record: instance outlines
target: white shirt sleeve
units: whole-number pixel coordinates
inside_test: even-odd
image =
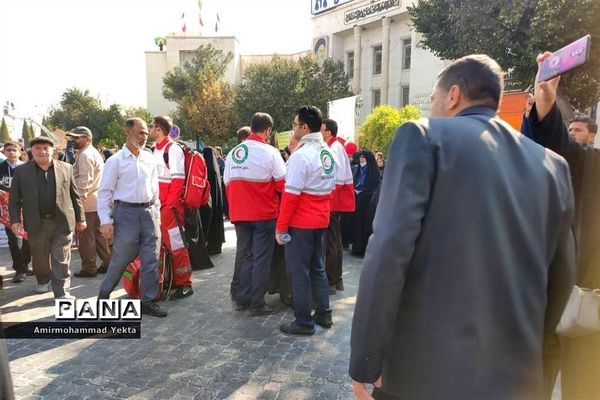
[[[286,178],[286,167],[285,163],[278,150],[277,150],[273,154],[272,176],[275,181],[278,181]]]
[[[158,173],[158,167],[156,163],[152,157],[153,162],[153,166],[151,178],[151,184],[152,198],[154,202],[154,206],[156,215],[160,215],[160,208],[161,208],[159,192]],[[168,161],[171,163],[171,160]]]
[[[178,145],[176,143],[172,143],[169,148],[168,154],[169,168],[170,175],[171,179],[185,179],[185,159],[183,149]]]
[[[106,161],[103,172],[97,199],[97,210],[101,225],[112,223],[112,220],[110,215],[111,211],[111,205],[118,178],[119,164],[117,157],[113,156]]]

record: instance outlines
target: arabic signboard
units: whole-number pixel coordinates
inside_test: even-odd
[[[316,15],[332,9],[342,4],[349,2],[353,0],[311,0],[311,14]]]
[[[344,24],[350,24],[355,23],[361,20],[369,18],[377,15],[382,14],[390,10],[398,8],[401,6],[401,0],[381,0],[383,1],[378,1],[365,6],[361,7],[345,12],[344,17]]]

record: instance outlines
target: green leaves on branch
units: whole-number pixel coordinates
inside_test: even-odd
[[[600,48],[600,1],[596,0],[423,0],[408,8],[415,30],[422,34],[421,44],[443,59],[454,59],[473,53],[485,53],[496,59],[505,71],[509,71],[513,84],[523,90],[534,83],[537,67],[535,61],[536,55],[544,50],[553,51],[589,33],[593,36],[590,62],[561,78],[561,88],[562,92],[572,104],[581,110],[596,103],[600,100]]]
[[[367,118],[360,128],[360,132],[358,144],[361,149],[379,150],[387,157],[390,144],[397,129],[405,122],[418,119],[420,118],[420,109],[412,105],[408,105],[400,109],[387,105],[382,105],[375,108]]]

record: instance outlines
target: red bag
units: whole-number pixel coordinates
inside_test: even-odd
[[[173,278],[172,261],[172,256],[165,247],[161,247],[161,254],[159,260],[159,265],[158,269],[159,275],[159,291],[156,300],[166,299],[169,295],[172,287]],[[140,258],[136,257],[133,262],[128,265],[122,277],[123,285],[126,292],[132,298],[141,299],[141,289],[140,278],[141,262]]]
[[[185,179],[184,187],[185,187],[182,200],[186,209],[196,209],[209,203],[210,197],[210,183],[207,178],[207,167],[203,156],[198,152],[181,143],[175,143],[182,148],[184,155]],[[163,157],[168,168],[168,152],[173,142],[169,142],[165,147]]]

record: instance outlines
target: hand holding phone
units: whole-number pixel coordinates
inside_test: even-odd
[[[589,59],[590,54],[591,36],[587,35],[582,38],[577,40],[555,52],[550,56],[545,58],[539,67],[537,82],[546,81],[563,74],[583,64]]]

